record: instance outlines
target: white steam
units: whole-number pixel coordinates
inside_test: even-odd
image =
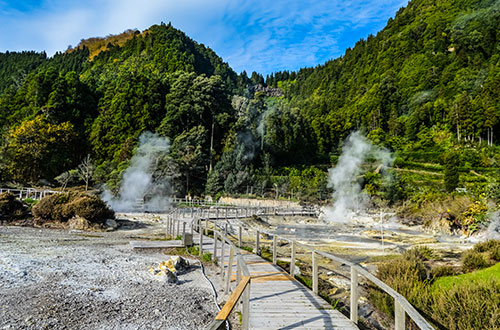
[[[354,214],[364,210],[369,199],[369,197],[362,189],[359,181],[363,173],[362,164],[369,158],[373,158],[381,165],[387,166],[391,164],[393,159],[389,151],[385,150],[373,145],[358,131],[351,134],[347,139],[343,148],[342,153],[335,168],[329,170],[328,187],[335,189],[332,195],[334,202],[332,207],[327,207],[324,211],[327,220],[338,222],[349,222]]]
[[[485,233],[485,239],[489,240],[490,239],[496,240],[500,240],[500,211],[498,211],[493,214],[491,218],[491,222],[487,229]]]
[[[105,190],[101,198],[108,203],[113,210],[120,212],[133,211],[139,208],[148,211],[163,211],[168,207],[169,203],[168,196],[170,185],[166,180],[154,180],[153,175],[160,158],[164,156],[169,152],[170,144],[168,138],[159,136],[150,132],[143,132],[139,138],[139,145],[136,152],[132,158],[129,167],[125,170],[120,187],[118,198],[114,197],[109,190]]]

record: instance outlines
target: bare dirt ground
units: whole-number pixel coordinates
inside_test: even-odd
[[[0,226],[0,329],[191,329],[204,328],[217,313],[209,283],[202,277],[198,264],[193,262],[191,267],[180,276],[178,284],[170,284],[152,275],[148,270],[169,258],[160,251],[132,251],[128,244],[130,240],[162,237],[165,233],[164,222],[151,220],[159,217],[148,215],[137,216],[127,215],[136,228],[123,228],[116,231],[91,233],[78,231]]]

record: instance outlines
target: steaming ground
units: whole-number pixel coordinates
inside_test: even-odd
[[[201,274],[198,266],[193,266],[190,272],[179,276],[180,284],[168,284],[155,278],[149,273],[148,269],[169,257],[159,252],[133,252],[128,245],[130,240],[151,237],[160,237],[165,231],[161,223],[141,219],[142,228],[128,229],[111,232],[87,234],[82,232],[16,227],[0,227],[0,329],[158,329],[201,329],[211,321],[216,314],[210,287]]]
[[[139,136],[139,145],[134,155],[130,161],[129,167],[125,170],[120,184],[119,195],[115,197],[106,189],[101,197],[115,212],[129,212],[133,211],[138,202],[142,203],[141,207],[143,210],[155,212],[165,211],[169,206],[168,197],[171,194],[168,176],[160,175],[155,173],[158,169],[158,164],[162,162],[168,154],[170,147],[169,139],[147,131]]]

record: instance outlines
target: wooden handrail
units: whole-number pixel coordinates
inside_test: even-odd
[[[257,232],[256,241],[256,248],[259,249],[259,234],[263,233],[273,237],[273,262],[275,259],[275,250],[278,239],[290,242],[292,246],[292,263],[295,258],[296,250],[296,245],[312,252],[313,262],[318,255],[351,268],[351,320],[357,324],[358,318],[357,310],[359,297],[358,290],[358,275],[362,275],[389,295],[394,299],[395,307],[395,330],[403,330],[405,326],[405,315],[406,313],[421,330],[431,330],[435,329],[431,325],[403,296],[372,274],[365,268],[355,263],[314,248],[305,244],[299,243],[292,239],[282,237],[264,230],[244,226],[245,230],[252,230]],[[239,267],[237,271],[242,273],[242,278],[227,303],[233,304],[231,298],[237,292],[240,298],[242,294],[249,285],[250,281],[250,274],[241,254],[231,240],[227,237],[225,231],[218,231],[217,221],[213,221],[214,225],[213,232],[218,236],[217,238],[231,246],[236,255]],[[217,329],[222,324],[223,320],[216,318],[209,326],[210,329]],[[313,272],[313,290],[318,286],[318,271]],[[216,219],[208,218],[199,218],[199,220],[212,221],[210,220],[228,219],[222,215]],[[238,240],[241,245],[241,232],[239,228]],[[227,315],[231,312],[234,306],[228,305],[227,309],[230,309]],[[295,267],[291,265],[291,276],[294,276],[293,272]],[[194,218],[190,224],[196,225]],[[244,280],[248,279],[248,281],[244,286]],[[236,215],[234,218],[245,217]],[[238,292],[243,285],[243,291]],[[201,225],[197,230],[202,231]],[[317,261],[313,267],[317,266]],[[226,275],[231,277],[231,274]],[[226,308],[226,304],[223,309]]]
[[[315,254],[317,254],[336,262],[351,267],[351,279],[355,279],[353,273],[356,274],[362,275],[376,285],[385,292],[395,299],[395,316],[396,330],[404,329],[404,312],[409,316],[420,329],[425,330],[432,330],[434,329],[430,323],[423,317],[407,299],[368,271],[367,269],[355,263],[314,248],[305,244],[299,243],[291,239],[280,237],[277,235],[261,229],[255,229],[246,227],[247,231],[249,229],[257,232],[266,234],[273,237],[273,245],[275,241],[274,237],[290,242],[292,245],[292,260],[294,260],[294,245],[299,246],[313,253],[313,261]],[[357,292],[357,281],[351,288],[356,299],[356,301],[351,301],[351,307],[356,308],[356,311],[351,310],[351,319],[355,322],[357,322],[357,306],[359,296]],[[318,278],[313,278],[313,290],[318,282]],[[318,272],[313,272],[313,275],[318,276]],[[290,276],[295,276],[292,272]],[[354,287],[356,287],[354,292]]]
[[[243,276],[241,280],[221,310],[217,315],[215,319],[217,320],[221,320],[225,321],[231,312],[232,311],[247,287],[247,286],[250,282],[250,276]]]

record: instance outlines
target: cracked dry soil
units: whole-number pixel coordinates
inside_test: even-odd
[[[165,232],[162,223],[141,219],[142,228],[99,233],[87,233],[74,231],[18,227],[0,227],[0,329],[196,329],[205,327],[215,316],[217,311],[213,301],[210,286],[202,276],[198,264],[194,263],[185,273],[179,275],[179,283],[171,284],[152,275],[148,269],[169,258],[161,252],[132,251],[128,241]]]

